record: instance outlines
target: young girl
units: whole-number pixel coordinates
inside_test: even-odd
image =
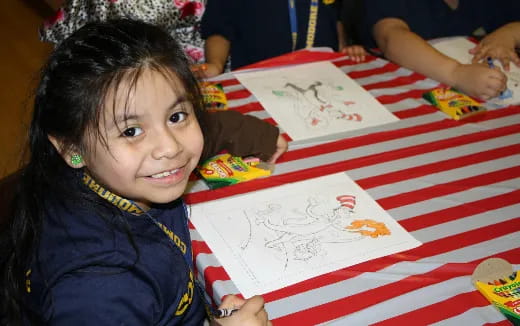
[[[185,189],[190,174],[199,162],[204,148],[220,149],[215,143],[238,142],[227,139],[218,139],[212,132],[225,130],[226,121],[205,114],[197,82],[179,45],[159,28],[141,22],[118,20],[86,25],[60,44],[49,59],[36,92],[34,114],[30,130],[30,161],[24,170],[14,212],[8,232],[8,247],[2,246],[1,314],[3,323],[14,324],[21,319],[22,324],[77,325],[203,325],[209,309],[201,288],[195,280],[185,205],[180,198]],[[231,296],[223,301],[221,308],[241,308],[229,317],[211,320],[214,325],[270,325],[260,296],[244,300]],[[255,131],[269,130],[264,134],[274,160],[286,147],[272,127],[256,119],[244,119],[244,124],[255,124]],[[243,144],[250,153],[258,153],[257,143]]]

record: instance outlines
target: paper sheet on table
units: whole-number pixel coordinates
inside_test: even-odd
[[[241,293],[247,298],[257,294],[264,294],[304,280],[362,262],[413,248],[421,244],[406,231],[363,190],[344,173],[330,175],[224,199],[193,205],[191,209],[190,219]]]
[[[319,62],[277,69],[251,72],[238,73],[234,75],[248,90],[252,92],[265,109],[285,132],[294,140],[308,139],[397,121],[398,119],[370,94],[338,68],[328,61]]]
[[[456,37],[432,42],[432,46],[442,53],[462,63],[470,63],[473,57],[469,52],[470,49],[474,48],[476,44],[463,37]],[[509,90],[512,92],[512,97],[502,100],[498,98],[491,100],[496,103],[507,105],[520,103],[520,68],[511,63],[509,72],[504,71],[501,64],[498,60],[494,60],[494,64],[502,69],[506,75],[508,79],[507,85]]]

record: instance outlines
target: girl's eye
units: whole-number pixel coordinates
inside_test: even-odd
[[[132,127],[124,130],[122,134],[125,137],[135,137],[139,135],[143,132],[141,128],[137,127]]]
[[[169,120],[173,123],[178,123],[185,120],[187,118],[188,114],[188,113],[181,111],[173,113]]]

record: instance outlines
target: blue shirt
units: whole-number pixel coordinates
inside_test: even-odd
[[[292,51],[292,41],[289,14],[288,0],[208,0],[201,24],[201,35],[205,39],[213,35],[221,35],[231,42],[231,68],[233,69],[287,53]],[[318,14],[314,47],[326,46],[338,50],[337,22],[339,18],[338,1],[319,0]],[[295,0],[298,31],[297,49],[305,48],[310,8],[310,0]]]
[[[97,214],[96,206],[77,203],[61,203],[49,196],[39,247],[39,264],[35,259],[27,275],[27,304],[50,325],[201,325],[206,317],[202,295],[194,285],[194,277],[188,265],[192,265],[191,246],[184,203],[180,200],[148,211],[161,225],[156,224],[146,215],[135,215],[127,211],[122,211],[123,217],[128,223],[136,251],[123,228],[117,220],[105,220]],[[92,181],[90,188],[123,208],[127,208],[126,202],[106,192]]]
[[[362,35],[363,43],[369,47],[376,47],[372,32],[373,26],[381,19],[390,17],[399,18],[406,22],[412,31],[427,40],[440,37],[461,36],[471,36],[479,29],[490,33],[505,24],[515,21],[520,21],[520,0],[460,0],[457,9],[453,10],[442,0],[364,0],[365,14]]]

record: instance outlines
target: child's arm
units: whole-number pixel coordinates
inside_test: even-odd
[[[358,62],[364,61],[367,53],[363,47],[359,45],[349,45],[351,46],[346,46],[341,49],[341,52],[349,56],[353,61]]]
[[[520,59],[515,50],[515,47],[520,47],[520,22],[514,22],[505,25],[483,38],[481,42],[469,52],[475,55],[472,62],[475,63],[485,60],[489,57],[500,60],[505,70],[509,71],[510,62],[513,62],[516,66],[520,67]]]
[[[208,78],[213,77],[220,74],[224,71],[225,65],[229,54],[230,48],[230,42],[224,37],[220,35],[212,35],[207,38],[204,45],[205,57],[206,63],[204,64],[192,67],[192,71],[196,73],[199,77],[204,78]],[[199,66],[202,68],[200,70]]]
[[[260,296],[255,296],[247,300],[245,300],[233,295],[228,295],[219,307],[219,309],[239,309],[230,316],[213,320],[211,324],[213,326],[231,326],[235,325],[240,326],[268,326],[272,325],[268,318],[267,313],[264,307],[264,299]]]
[[[202,124],[203,131],[205,135],[205,144],[201,160],[207,159],[223,150],[229,151],[232,155],[239,156],[243,156],[254,155],[265,161],[274,162],[283,153],[287,150],[287,142],[279,133],[278,128],[264,121],[252,116],[242,114],[235,111],[223,111],[219,112],[207,112],[204,117]]]
[[[376,23],[373,30],[374,37],[379,47],[388,59],[402,66],[445,84],[451,86],[468,95],[486,99],[495,97],[506,88],[506,76],[497,69],[492,69],[482,64],[462,64],[444,55],[435,49],[418,35],[412,32],[409,27],[403,20],[395,18],[385,18]]]
[[[338,49],[343,53],[349,56],[353,61],[360,62],[365,60],[366,53],[363,47],[359,45],[347,45],[347,36],[345,32],[344,24],[340,20],[337,23],[338,41],[338,45],[339,43]]]

